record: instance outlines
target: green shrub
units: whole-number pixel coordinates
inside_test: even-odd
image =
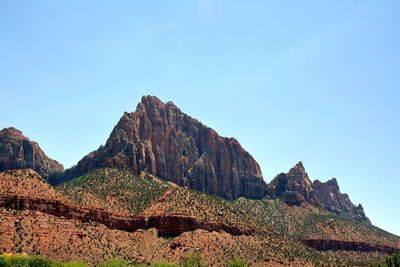
[[[52,262],[49,260],[43,258],[35,257],[33,258],[27,258],[25,259],[29,259],[29,267],[50,267],[52,266]]]
[[[385,258],[385,263],[379,263],[374,265],[374,267],[400,267],[400,254],[394,254]]]
[[[392,255],[387,257],[385,261],[386,265],[386,266],[391,267],[400,267],[400,254],[394,254]]]
[[[237,260],[234,260],[228,263],[227,266],[230,267],[245,267],[247,266],[245,261],[239,259],[235,259]]]
[[[157,263],[150,265],[137,265],[134,267],[179,267],[179,265],[169,263],[159,262],[161,263]]]
[[[52,267],[54,263],[49,260],[43,258],[35,257],[31,258],[27,257],[23,257],[18,255],[13,255],[15,256],[0,256],[0,267],[12,267],[16,266],[27,267]]]
[[[105,263],[97,265],[99,266],[97,267],[126,267],[128,266],[125,260],[117,258],[109,258],[111,259],[107,259]]]
[[[89,265],[87,263],[83,262],[57,262],[52,265],[52,267],[89,267]]]
[[[202,261],[201,257],[199,253],[195,253],[190,257],[183,257],[181,261],[180,266],[185,267],[205,267],[204,263]]]
[[[156,263],[151,265],[151,267],[179,267],[178,265],[169,263],[159,262],[161,263]]]

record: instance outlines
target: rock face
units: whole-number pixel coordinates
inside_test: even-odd
[[[354,205],[347,194],[343,194],[341,193],[336,179],[334,178],[324,183],[323,183],[318,180],[313,181],[313,186],[315,191],[315,195],[319,202],[328,210],[336,214],[344,214],[349,216],[359,221],[370,223],[370,220],[366,217],[365,213],[361,204],[357,206]]]
[[[0,171],[15,169],[25,169],[29,168],[34,170],[41,175],[46,178],[56,173],[60,173],[64,171],[63,166],[58,162],[47,157],[36,142],[31,141],[23,135],[21,131],[11,127],[12,128],[5,128],[0,131]]]
[[[54,184],[82,175],[96,168],[105,167],[114,167],[128,169],[137,174],[144,171],[182,186],[186,186],[193,189],[229,199],[235,199],[239,197],[260,198],[265,195],[265,186],[259,165],[248,152],[243,149],[236,139],[220,137],[214,130],[185,114],[171,102],[165,104],[153,96],[144,96],[133,113],[125,113],[113,130],[105,145],[86,156],[74,167],[66,172],[65,178],[50,181]]]
[[[268,194],[273,197],[282,198],[286,204],[290,205],[294,205],[298,206],[304,203],[309,203],[313,205],[318,206],[319,204],[315,196],[313,185],[308,176],[301,161],[296,166],[291,169],[288,173],[282,173],[275,177],[268,186]]]
[[[268,186],[267,191],[270,196],[276,198],[280,198],[287,204],[293,206],[299,206],[305,203],[324,208],[325,209],[336,214],[348,216],[361,222],[370,223],[370,220],[367,218],[361,205],[356,206],[352,203],[347,194],[343,194],[341,193],[336,179],[334,178],[324,183],[316,180],[312,183],[308,176],[301,161],[287,173],[282,173],[275,177]]]

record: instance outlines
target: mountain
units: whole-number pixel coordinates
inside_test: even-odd
[[[34,170],[44,177],[48,177],[64,171],[64,169],[62,165],[56,161],[48,158],[36,142],[30,140],[22,134],[22,132],[12,127],[6,128],[0,131],[0,171],[12,169],[25,169],[29,168]]]
[[[306,203],[322,208],[339,215],[348,216],[362,222],[370,223],[370,221],[366,215],[361,204],[355,206],[351,201],[348,195],[341,193],[336,179],[334,178],[324,183],[323,183],[318,180],[311,182],[301,161],[287,173],[282,173],[276,176],[268,185],[267,193],[272,197],[273,197],[282,199],[286,204],[299,206]]]
[[[239,197],[260,198],[265,195],[265,185],[259,165],[248,152],[244,150],[236,139],[220,137],[214,130],[185,114],[171,102],[164,103],[154,96],[144,96],[133,113],[125,113],[114,128],[106,144],[83,158],[76,166],[66,172],[65,176],[60,179],[50,181],[55,184],[77,177],[97,168],[106,167],[113,167],[130,170],[136,175],[143,171],[179,185],[188,187],[200,191],[230,199],[235,199]]]
[[[275,197],[282,198],[286,204],[291,205],[300,205],[303,203],[308,203],[316,206],[319,204],[314,194],[314,190],[313,185],[308,176],[301,161],[287,173],[282,173],[275,177],[268,186],[268,192],[270,196]]]
[[[340,215],[347,215],[359,221],[363,221],[369,223],[370,221],[365,214],[364,210],[361,204],[357,206],[352,203],[348,195],[340,192],[339,186],[336,179],[332,177],[332,179],[324,183],[323,183],[318,180],[313,181],[313,186],[315,191],[315,195],[318,200],[327,210]]]

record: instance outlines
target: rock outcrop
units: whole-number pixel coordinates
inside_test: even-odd
[[[83,222],[96,222],[104,225],[111,229],[116,229],[131,232],[141,229],[157,228],[159,235],[178,235],[183,232],[201,229],[209,231],[224,231],[233,235],[249,235],[254,232],[250,229],[242,229],[233,225],[229,225],[219,222],[204,222],[192,217],[178,215],[160,216],[149,216],[151,217],[138,216],[126,217],[100,209],[93,209],[81,208],[64,202],[60,200],[41,198],[34,198],[27,196],[4,194],[0,194],[0,207],[3,207],[18,210],[30,210],[37,211],[56,216],[61,216],[68,219],[77,220]]]
[[[367,242],[359,242],[345,241],[326,239],[305,239],[307,240],[302,240],[304,244],[314,249],[319,251],[336,250],[354,251],[369,252],[380,252],[388,254],[391,254],[400,252],[400,248],[398,248],[382,245],[366,243]]]
[[[104,167],[113,167],[127,169],[137,174],[143,171],[183,186],[229,199],[235,199],[239,197],[260,198],[265,195],[265,185],[259,165],[248,152],[244,150],[236,139],[220,137],[214,130],[185,114],[171,102],[165,104],[153,96],[144,96],[133,113],[125,113],[113,130],[106,144],[83,158],[77,165],[66,172],[65,176],[60,179],[51,180],[51,183],[56,184],[84,174],[94,169]]]
[[[340,191],[339,186],[336,179],[334,178],[324,183],[323,183],[318,180],[314,180],[313,184],[315,195],[317,199],[327,210],[339,215],[346,215],[350,217],[359,221],[370,223],[370,220],[366,216],[363,208],[361,204],[357,206],[354,205],[347,194],[342,194]]]
[[[63,166],[58,162],[47,157],[36,142],[31,141],[21,133],[23,132],[11,127],[9,128],[5,128],[0,131],[0,171],[16,169],[27,169],[29,168],[34,170],[42,176],[46,178],[57,173],[60,173],[64,171]]]
[[[298,206],[304,203],[308,203],[316,206],[320,205],[315,197],[313,185],[308,176],[301,161],[296,166],[291,169],[288,173],[282,173],[275,177],[268,186],[268,194],[272,197],[278,198],[282,198],[285,203],[289,205],[294,205]]]
[[[282,173],[277,176],[268,184],[267,193],[274,198],[280,198],[287,204],[291,206],[299,206],[306,203],[310,204],[314,206],[323,208],[328,211],[332,212],[336,214],[346,216],[361,222],[370,223],[370,220],[367,218],[361,205],[355,206],[351,201],[348,195],[341,193],[336,179],[334,178],[324,183],[323,183],[318,180],[311,182],[301,161],[287,173]]]

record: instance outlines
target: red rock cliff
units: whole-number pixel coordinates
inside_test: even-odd
[[[16,169],[27,169],[29,168],[34,170],[42,176],[46,178],[56,173],[60,173],[64,170],[63,166],[56,161],[49,158],[46,155],[41,149],[37,143],[30,140],[21,133],[23,132],[11,127],[9,128],[5,128],[0,131],[0,171]]]
[[[316,179],[313,183],[314,188],[316,197],[321,204],[328,210],[336,214],[345,214],[359,221],[370,223],[370,221],[365,214],[364,210],[361,204],[357,206],[354,205],[347,194],[342,194],[340,191],[339,186],[336,179],[334,178],[324,183]]]
[[[229,199],[234,199],[242,196],[252,198],[260,198],[264,196],[265,186],[259,165],[248,152],[243,149],[236,139],[220,137],[214,130],[185,114],[171,102],[165,104],[153,96],[144,96],[133,113],[125,113],[113,130],[106,144],[83,158],[75,167],[68,171],[64,179],[51,181],[53,183],[58,183],[86,173],[93,169],[101,167],[114,167],[128,169],[139,175],[141,170],[182,186],[187,186],[193,189]]]

